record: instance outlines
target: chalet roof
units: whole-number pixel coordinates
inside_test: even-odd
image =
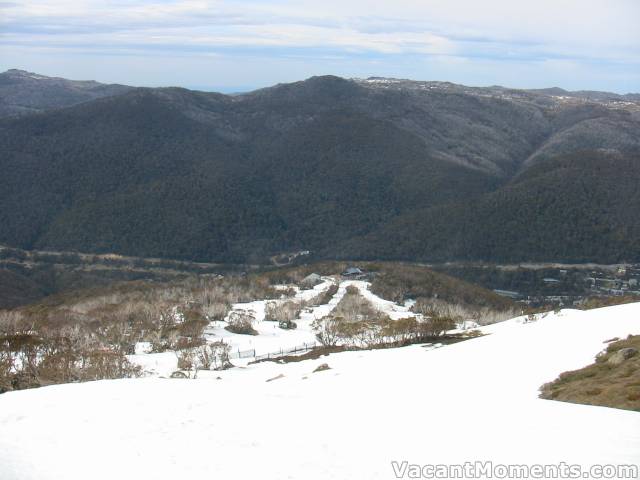
[[[311,273],[302,280],[304,282],[312,282],[319,281],[321,280],[321,276],[319,274],[315,273]]]
[[[356,267],[348,267],[343,273],[343,275],[358,275],[363,273],[362,270]]]

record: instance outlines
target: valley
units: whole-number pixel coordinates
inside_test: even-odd
[[[0,1],[0,480],[189,480],[640,479],[640,37],[638,0],[511,1],[435,0],[364,1],[100,0]]]
[[[289,478],[385,478],[434,458],[454,464],[469,461],[554,464],[569,462],[586,469],[598,462],[631,467],[636,458],[638,391],[634,382],[635,348],[613,369],[607,361],[618,345],[634,345],[640,296],[639,162],[640,102],[636,96],[554,89],[524,90],[378,78],[352,79],[324,76],[232,96],[174,88],[151,89],[77,82],[9,70],[0,76],[0,243],[0,477],[12,480],[82,479],[106,450],[120,460],[94,472],[93,478],[202,476],[209,471],[241,478],[283,478],[263,464],[286,464]],[[60,445],[75,445],[74,462],[64,462]],[[77,443],[89,430],[99,433],[90,445]],[[39,432],[56,431],[56,440]],[[594,442],[592,431],[607,437]]]

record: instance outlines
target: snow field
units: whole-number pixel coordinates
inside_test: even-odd
[[[394,479],[391,460],[419,463],[455,463],[478,460],[499,463],[579,463],[583,465],[640,462],[640,417],[639,413],[537,399],[538,387],[564,371],[590,364],[607,339],[640,333],[640,304],[630,304],[585,312],[566,310],[526,324],[522,318],[480,328],[490,335],[428,351],[419,345],[395,349],[346,352],[291,364],[267,362],[222,372],[208,372],[197,380],[135,379],[61,385],[0,395],[0,477],[4,480],[102,479],[147,477],[157,479],[192,478],[285,479]],[[312,373],[320,363],[329,363],[330,370]]]

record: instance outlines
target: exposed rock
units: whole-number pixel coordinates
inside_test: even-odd
[[[326,370],[329,370],[331,367],[326,363],[324,363],[320,365],[312,372],[318,372]]]
[[[608,363],[612,365],[619,365],[628,359],[634,357],[638,352],[638,350],[630,347],[631,348],[625,348],[621,349],[616,352],[608,359]]]

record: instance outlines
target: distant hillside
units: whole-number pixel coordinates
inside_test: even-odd
[[[500,87],[474,88],[438,82],[416,82],[389,79],[347,80],[335,77],[318,77],[235,96],[176,89],[139,89],[40,114],[0,120],[0,225],[0,242],[24,248],[72,250],[221,262],[261,262],[280,252],[310,250],[313,258],[341,258],[446,260],[461,259],[494,260],[609,261],[640,260],[639,190],[640,102],[613,94],[609,96],[565,92],[512,90]]]
[[[11,308],[31,303],[56,293],[92,288],[101,288],[118,282],[140,280],[159,282],[183,279],[187,277],[204,275],[213,276],[240,271],[252,271],[255,267],[248,265],[230,265],[199,263],[149,258],[126,257],[118,255],[100,255],[45,251],[28,251],[0,246],[0,309]]]
[[[471,202],[463,200],[403,214],[364,238],[353,238],[339,250],[344,257],[381,258],[406,260],[447,261],[452,259],[509,262],[561,259],[568,262],[587,262],[596,259],[600,262],[639,261],[640,254],[640,153],[616,154],[610,152],[584,151],[565,156],[554,157],[532,167],[497,190],[478,196]]]
[[[92,81],[76,81],[39,75],[21,70],[12,69],[0,74],[0,117],[15,115],[20,115],[48,110],[57,108],[70,106],[99,98],[120,94],[132,89],[132,87],[120,85],[107,85]]]

